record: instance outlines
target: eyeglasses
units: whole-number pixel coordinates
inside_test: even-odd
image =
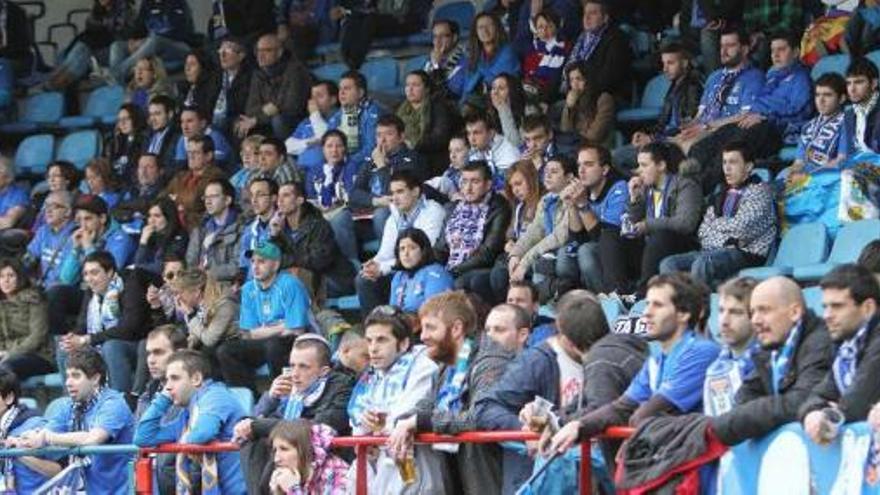
[[[59,209],[64,210],[68,209],[68,206],[62,204],[56,203],[46,203],[46,209]]]
[[[163,274],[163,278],[167,281],[172,281],[182,273],[182,271],[168,271]]]

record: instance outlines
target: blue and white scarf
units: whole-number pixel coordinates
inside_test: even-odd
[[[344,167],[344,163],[333,165],[325,163],[315,176],[313,182],[316,198],[324,208],[329,208],[338,202],[342,202],[344,198],[340,197],[341,190],[337,186],[341,179]]]
[[[833,376],[839,392],[842,394],[846,393],[851,386],[854,380],[856,372],[858,355],[864,343],[868,330],[868,325],[866,322],[858,331],[855,335],[841,344],[836,354],[832,367]]]
[[[471,338],[466,338],[458,352],[454,368],[447,368],[442,384],[437,392],[436,407],[437,411],[456,413],[460,412],[463,405],[462,399],[466,389],[468,372],[470,365],[470,361],[473,344]]]
[[[472,204],[461,200],[455,207],[447,223],[445,231],[445,236],[449,250],[449,257],[447,263],[447,268],[453,268],[464,262],[480,245],[483,241],[485,226],[489,211],[489,202],[493,193],[488,193],[480,203]]]
[[[588,60],[600,42],[607,29],[608,25],[607,23],[594,30],[584,31],[577,41],[572,50],[569,60],[569,64],[575,62]]]
[[[725,100],[728,94],[733,88],[737,79],[742,73],[747,66],[744,66],[738,69],[730,69],[726,68],[722,70],[721,76],[701,116],[700,121],[705,124],[718,119],[721,115]]]
[[[299,419],[302,415],[304,409],[313,405],[322,397],[329,377],[329,372],[318,378],[303,391],[299,393],[292,393],[285,401],[287,402],[283,406],[283,419],[288,420]]]
[[[91,335],[99,333],[117,325],[121,316],[121,308],[120,299],[123,288],[123,281],[117,273],[110,282],[104,294],[103,295],[93,294],[90,300],[87,308],[86,327],[87,333]]]
[[[771,383],[774,395],[779,395],[781,383],[784,377],[787,372],[789,363],[795,351],[795,347],[801,328],[802,324],[799,322],[790,333],[785,343],[781,349],[772,351],[770,360],[771,370]]]
[[[356,428],[361,425],[364,412],[379,405],[384,406],[387,410],[405,389],[416,357],[420,351],[414,349],[400,355],[392,365],[384,372],[371,367],[362,374],[355,385],[347,408],[351,426]]]
[[[396,221],[397,231],[399,233],[405,230],[413,227],[419,216],[426,206],[426,200],[424,196],[421,196],[418,200],[416,204],[409,213],[398,210],[399,214]]]
[[[840,139],[842,126],[844,122],[844,112],[840,110],[837,114],[830,116],[824,116],[820,115],[806,123],[800,134],[800,143],[805,151],[806,169],[808,171],[826,164],[834,158],[837,151]]]

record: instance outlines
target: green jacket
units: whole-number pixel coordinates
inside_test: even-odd
[[[0,300],[0,345],[0,349],[9,355],[24,354],[35,354],[53,362],[52,351],[48,343],[48,302],[37,289],[29,288],[18,292],[11,297]]]

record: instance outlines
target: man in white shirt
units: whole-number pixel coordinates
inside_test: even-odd
[[[490,121],[488,115],[482,112],[476,112],[466,118],[466,129],[468,142],[470,146],[468,161],[483,160],[487,161],[492,171],[494,189],[498,191],[504,182],[504,172],[515,162],[520,159],[520,153],[515,146],[510,143],[501,135],[497,134]]]
[[[441,231],[446,214],[444,208],[438,203],[425,197],[421,190],[419,181],[412,172],[403,170],[391,174],[389,190],[391,195],[390,216],[384,227],[379,250],[373,258],[364,263],[356,280],[356,286],[362,312],[365,316],[376,306],[388,303],[393,268],[397,262],[395,252],[399,232],[411,227],[420,229],[425,233],[432,244],[436,241]]]

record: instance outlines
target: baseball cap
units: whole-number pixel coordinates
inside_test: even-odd
[[[281,258],[281,250],[276,244],[267,241],[260,244],[254,249],[246,251],[245,255],[249,258],[255,255],[260,256],[261,258],[279,261]]]

